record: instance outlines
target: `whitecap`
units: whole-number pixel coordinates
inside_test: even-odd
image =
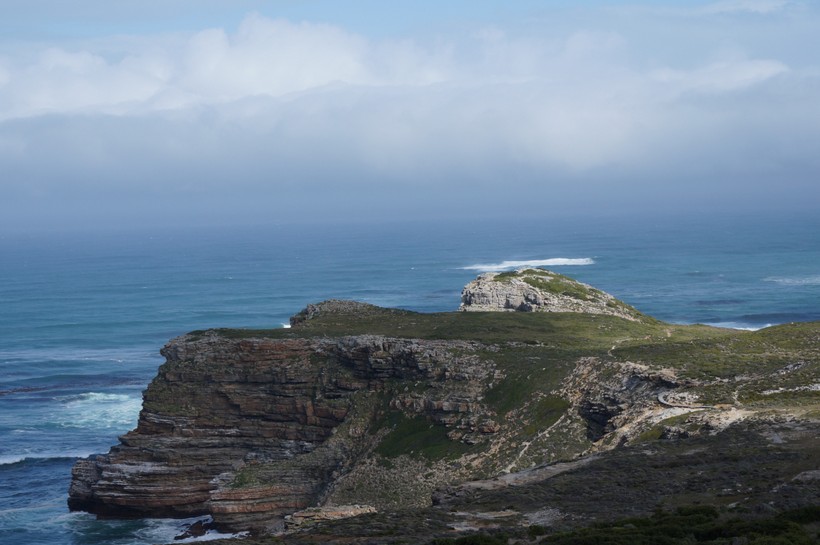
[[[88,392],[80,394],[67,396],[62,396],[57,399],[66,403],[67,404],[77,404],[105,402],[120,402],[128,400],[132,398],[126,394],[119,394],[96,392]]]
[[[771,282],[787,286],[799,286],[820,285],[820,275],[814,275],[816,276],[793,277],[770,277],[764,278],[764,281]]]
[[[28,457],[25,455],[0,455],[0,465],[9,465],[18,463],[23,461]]]
[[[486,272],[494,272],[520,268],[525,267],[540,267],[563,266],[581,266],[592,265],[596,262],[591,258],[549,258],[551,259],[533,260],[523,260],[519,261],[513,260],[507,260],[500,263],[482,264],[477,264],[461,267],[462,270],[474,270]]]
[[[212,522],[212,518],[201,519],[199,517],[179,520],[159,519],[143,519],[147,526],[143,529],[137,532],[138,537],[142,540],[153,543],[161,542],[164,543],[194,543],[210,541],[220,539],[227,539],[247,537],[248,532],[234,533],[221,533],[215,530],[208,530],[203,536],[181,539],[177,539],[187,528],[191,524],[200,520],[207,524]]]
[[[14,454],[0,455],[0,466],[17,464],[25,461],[42,460],[60,460],[80,458],[86,458],[96,453],[92,451],[67,451],[65,452],[50,452]]]
[[[131,395],[94,392],[88,392],[82,394],[57,398],[62,404],[62,410],[57,414],[53,415],[53,422],[61,427],[78,428],[107,429],[113,428],[126,430],[135,425],[142,405],[141,397]]]
[[[291,324],[289,323],[282,323],[281,326],[283,328],[291,328]]]
[[[715,327],[739,330],[751,331],[755,331],[769,327],[775,324],[754,325],[740,322],[710,322],[705,325],[709,325]]]

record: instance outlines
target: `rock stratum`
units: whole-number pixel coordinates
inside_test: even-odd
[[[279,533],[292,542],[324,542],[341,537],[382,544],[412,526],[418,540],[489,528],[524,528],[536,524],[559,529],[703,501],[740,509],[794,509],[818,503],[820,391],[820,323],[788,324],[755,332],[667,324],[645,316],[607,294],[546,271],[519,271],[505,275],[483,276],[465,288],[461,310],[545,310],[549,312],[460,312],[423,314],[336,300],[309,306],[292,318],[292,329],[196,331],[172,340],[161,351],[166,360],[145,392],[138,425],[107,453],[78,461],[73,470],[68,506],[105,517],[184,517],[209,514],[221,530]],[[526,279],[563,284],[530,293]],[[686,473],[697,464],[710,480]],[[664,484],[652,492],[645,486],[654,479]],[[560,300],[581,300],[581,307]]]

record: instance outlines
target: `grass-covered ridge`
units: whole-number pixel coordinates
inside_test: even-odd
[[[211,334],[230,339],[261,338],[277,339],[320,338],[366,335],[428,340],[468,340],[504,349],[484,354],[505,373],[506,378],[488,393],[488,401],[503,414],[537,392],[556,387],[580,357],[594,357],[606,361],[624,361],[675,370],[681,377],[699,381],[725,381],[740,377],[751,380],[750,385],[739,390],[740,401],[770,403],[788,395],[805,398],[810,402],[820,394],[810,386],[820,382],[820,322],[784,324],[755,331],[736,330],[700,325],[675,325],[651,319],[632,321],[613,316],[576,313],[470,312],[421,313],[363,305],[365,313],[353,308],[320,312],[289,329],[252,330],[246,329],[222,329],[192,332],[189,338],[196,339]],[[783,392],[770,392],[778,388]]]
[[[512,342],[539,343],[559,347],[608,348],[612,341],[624,338],[668,338],[667,331],[680,340],[724,334],[732,331],[704,326],[678,326],[655,321],[633,322],[612,316],[575,313],[535,313],[461,312],[421,313],[392,309],[378,309],[363,315],[356,313],[322,313],[290,329],[222,329],[208,330],[227,338],[280,338],[331,337],[355,335],[381,335],[400,338],[455,340],[473,340],[486,343]],[[203,336],[207,331],[191,331],[192,336]]]

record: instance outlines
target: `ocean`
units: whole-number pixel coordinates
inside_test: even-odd
[[[820,216],[775,214],[720,216],[698,214],[678,217],[594,217],[369,224],[365,220],[344,224],[113,230],[101,232],[0,233],[0,536],[3,543],[34,544],[130,545],[171,542],[186,521],[149,520],[99,521],[84,513],[68,513],[65,500],[75,458],[106,451],[137,422],[142,392],[163,360],[158,351],[168,339],[191,330],[213,327],[277,328],[308,303],[339,297],[425,312],[456,310],[462,286],[483,270],[500,270],[518,263],[540,264],[603,289],[657,318],[676,323],[703,323],[740,328],[756,328],[793,321],[820,320]]]

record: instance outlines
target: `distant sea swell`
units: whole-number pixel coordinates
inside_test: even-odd
[[[596,262],[591,258],[551,258],[547,259],[523,260],[513,260],[503,261],[499,263],[476,264],[460,267],[461,270],[467,270],[485,272],[495,272],[526,267],[547,267],[570,266],[579,266],[592,265]]]
[[[792,277],[768,277],[764,279],[764,281],[771,282],[786,286],[820,286],[820,275],[814,275],[816,276]]]

